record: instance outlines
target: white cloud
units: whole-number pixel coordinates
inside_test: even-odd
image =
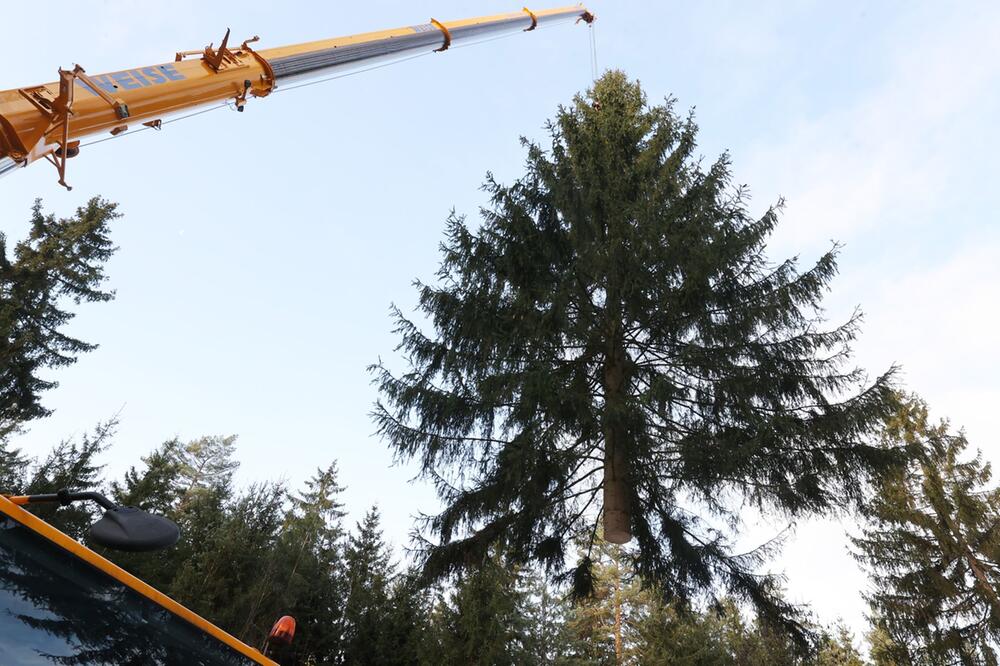
[[[920,223],[969,168],[970,162],[987,164],[981,142],[997,137],[983,132],[1000,111],[1000,5],[992,5],[942,18],[923,12],[902,21],[889,52],[887,75],[881,86],[817,118],[806,118],[790,129],[780,143],[758,146],[740,166],[740,178],[755,184],[755,190],[770,199],[780,192],[788,198],[787,221],[776,240],[791,247],[829,238],[845,239],[884,226]],[[872,63],[873,68],[887,63]]]
[[[860,360],[884,364],[893,359],[903,364],[905,384],[926,398],[937,415],[949,418],[956,426],[965,426],[973,445],[981,447],[992,459],[1000,461],[1000,429],[996,424],[993,411],[1000,402],[1000,357],[996,353],[1000,331],[1000,236],[994,234],[980,239],[976,245],[963,248],[935,265],[913,269],[895,279],[890,278],[874,284],[869,299],[866,333],[858,348]]]

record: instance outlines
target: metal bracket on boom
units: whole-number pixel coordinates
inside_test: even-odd
[[[234,52],[228,48],[228,42],[231,30],[227,29],[219,48],[214,50],[212,43],[201,50],[183,51],[175,53],[175,61],[180,62],[189,56],[200,55],[204,63],[216,73],[226,69],[237,68],[245,68],[249,66],[239,59],[240,52]],[[257,41],[256,38],[247,41]],[[247,43],[244,42],[244,49]]]
[[[236,96],[234,101],[236,110],[243,113],[245,107],[247,94],[251,91],[252,83],[249,79],[243,81],[243,90]]]
[[[257,84],[245,79],[243,85],[235,95],[234,99],[237,110],[242,111],[249,93],[259,98],[268,95],[274,86],[275,77],[271,64],[248,45],[260,40],[259,36],[254,36],[244,41],[241,46],[234,51],[227,46],[231,32],[228,28],[220,45],[216,51],[211,43],[202,50],[184,51],[175,53],[175,61],[179,62],[190,56],[196,56],[200,55],[203,62],[216,73],[228,70],[248,69],[251,65],[245,56],[248,54],[253,57],[264,71]]]
[[[111,106],[119,120],[124,120],[130,116],[128,107],[121,99],[112,97],[87,75],[81,65],[76,65],[73,70],[59,70],[59,96],[53,100],[45,87],[18,90],[21,94],[49,119],[49,124],[43,133],[47,135],[58,132],[58,148],[43,156],[56,168],[59,175],[59,184],[69,190],[73,189],[65,182],[67,160],[79,154],[80,141],[69,141],[70,120],[73,114],[75,85],[77,78],[92,91]]]
[[[441,48],[435,49],[435,52],[442,52],[447,50],[451,46],[452,40],[452,36],[448,28],[441,22],[433,18],[429,21],[435,26],[442,31],[444,38],[444,42]]]
[[[262,68],[264,72],[260,77],[260,86],[249,91],[256,97],[262,97],[266,96],[270,93],[274,86],[276,78],[274,71],[270,63],[248,45],[259,41],[259,36],[255,36],[244,41],[241,46],[240,50],[250,54]],[[245,101],[246,92],[245,90],[242,97]]]
[[[205,63],[217,73],[225,66],[230,65],[238,65],[239,63],[235,56],[228,48],[228,40],[230,36],[230,28],[226,32],[218,50],[214,51],[211,44],[206,47],[203,58]]]
[[[537,15],[528,8],[523,6],[523,11],[528,14],[532,21],[532,25],[524,30],[526,32],[536,30],[538,23]]]

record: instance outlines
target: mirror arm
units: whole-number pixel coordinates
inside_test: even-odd
[[[62,489],[55,493],[31,495],[21,498],[22,502],[16,502],[26,504],[48,502],[58,502],[64,507],[76,501],[92,501],[98,504],[107,510],[116,510],[120,507],[102,494],[90,491],[84,492],[71,492],[66,489]]]

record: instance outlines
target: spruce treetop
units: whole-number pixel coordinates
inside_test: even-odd
[[[744,502],[791,517],[838,510],[862,497],[867,483],[897,463],[898,452],[866,443],[892,406],[892,369],[873,379],[850,365],[850,344],[858,333],[859,313],[840,325],[826,326],[819,305],[836,271],[836,245],[803,271],[793,259],[774,263],[765,255],[766,242],[778,222],[780,205],[751,216],[746,188],[733,186],[728,155],[704,168],[695,153],[697,129],[692,116],[678,116],[671,101],[652,106],[639,86],[620,72],[609,72],[549,123],[550,146],[527,142],[526,173],[508,186],[488,176],[484,188],[490,198],[478,229],[456,214],[449,218],[436,282],[417,284],[419,319],[412,321],[395,309],[396,330],[408,368],[400,374],[381,364],[372,367],[381,396],[373,414],[380,432],[401,458],[416,460],[438,489],[445,509],[429,519],[424,573],[435,580],[485,560],[498,544],[513,564],[537,560],[554,573],[563,569],[575,538],[593,539],[601,519],[607,541],[633,542],[638,575],[670,597],[730,594],[755,606],[765,620],[804,635],[796,609],[779,598],[776,579],[757,572],[769,549],[737,555],[729,542]],[[578,594],[589,594],[593,578],[588,557],[568,574]]]

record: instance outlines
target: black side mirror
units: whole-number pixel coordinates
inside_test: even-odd
[[[90,537],[95,543],[116,550],[132,552],[143,552],[159,550],[172,546],[179,540],[179,527],[165,517],[154,515],[133,507],[117,507],[106,511],[103,517],[90,528]]]
[[[178,541],[180,534],[178,526],[167,518],[151,514],[133,507],[120,507],[104,496],[95,492],[72,492],[64,489],[52,494],[31,495],[23,498],[21,503],[58,502],[64,506],[76,501],[86,500],[93,501],[105,508],[104,516],[91,527],[90,535],[94,542],[102,546],[117,550],[132,552],[144,552],[158,550],[172,546]]]

